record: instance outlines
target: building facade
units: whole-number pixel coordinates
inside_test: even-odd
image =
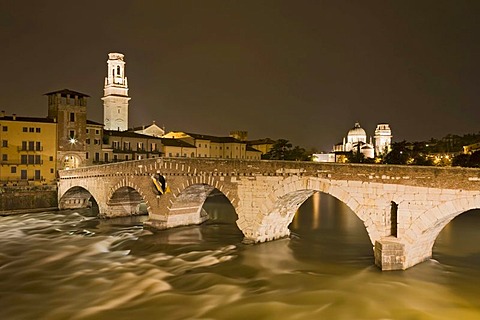
[[[164,135],[165,138],[178,139],[185,141],[196,148],[196,152],[195,157],[206,158],[242,159],[253,159],[258,160],[261,156],[261,152],[251,147],[247,148],[247,142],[241,141],[233,137],[220,137],[193,133],[189,133],[181,131],[173,131]]]
[[[28,117],[6,116],[4,110],[0,115],[0,185],[36,185],[51,184],[55,183],[57,166],[57,125],[53,119]]]
[[[67,169],[80,167],[86,165],[86,133],[87,101],[88,95],[67,89],[63,89],[45,94],[48,98],[48,114],[47,118],[57,123],[57,169]]]

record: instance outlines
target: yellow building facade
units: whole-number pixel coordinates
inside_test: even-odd
[[[53,119],[43,118],[8,116],[2,111],[0,117],[0,185],[33,185],[54,184],[56,180],[57,160],[57,125]]]
[[[204,158],[244,159],[257,160],[261,158],[261,152],[248,146],[246,142],[241,141],[233,137],[219,137],[207,135],[183,132],[184,131],[173,131],[164,135],[165,138],[181,140],[186,142],[194,146],[196,150],[195,157]]]

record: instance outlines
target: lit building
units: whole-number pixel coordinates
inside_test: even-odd
[[[28,117],[6,116],[3,110],[0,115],[0,185],[31,185],[52,184],[56,182],[57,156],[57,125],[53,119]]]
[[[153,121],[151,125],[136,127],[128,130],[131,131],[141,134],[157,137],[162,137],[165,133],[165,129],[160,127]]]
[[[183,140],[196,148],[196,152],[195,157],[225,158],[228,159],[260,159],[261,155],[261,152],[251,147],[247,148],[247,143],[231,137],[219,137],[207,135],[183,132],[184,131],[179,131],[173,132],[173,131],[164,135],[164,138],[177,139]]]
[[[248,145],[257,150],[261,152],[262,155],[268,153],[272,148],[275,143],[275,141],[269,138],[265,138],[265,139],[252,140],[248,141],[247,142]]]
[[[104,95],[102,98],[104,105],[104,126],[106,130],[126,131],[128,128],[128,111],[130,97],[128,95],[128,85],[127,78],[125,74],[125,66],[124,55],[120,53],[109,53],[107,64],[107,77],[105,78],[104,91]]]
[[[130,131],[115,131],[117,130],[110,131],[104,130],[103,135],[103,141],[104,143],[102,147],[103,154],[99,161],[94,160],[94,164],[103,163],[122,161],[147,159],[148,158],[154,158],[162,156],[163,152],[162,138],[135,133]]]
[[[344,138],[342,143],[336,144],[333,148],[333,152],[338,155],[352,152],[357,153],[359,152],[363,154],[365,158],[373,158],[376,156],[380,156],[391,151],[391,138],[392,140],[391,130],[388,124],[379,124],[376,129],[375,134],[375,146],[372,142],[372,137],[367,144],[367,136],[366,131],[362,128],[358,122],[357,122],[353,128],[349,130],[346,137]]]
[[[375,154],[378,156],[384,155],[390,152],[392,148],[391,146],[392,144],[392,135],[391,130],[389,126],[389,124],[378,124],[376,129],[375,132]]]
[[[88,95],[67,89],[44,94],[48,97],[48,114],[47,118],[57,123],[57,162],[57,169],[67,169],[80,167],[86,165],[86,119],[87,101]]]
[[[180,139],[168,138],[162,138],[163,152],[165,157],[189,157],[191,158],[196,157],[196,148],[195,146]]]
[[[86,127],[86,138],[85,142],[86,146],[86,166],[97,164],[104,161],[104,159],[109,160],[109,152],[103,149],[103,124],[89,120],[87,120]]]

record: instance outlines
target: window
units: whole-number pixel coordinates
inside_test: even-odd
[[[39,155],[35,155],[35,164],[41,164],[41,156]]]
[[[22,180],[26,180],[27,178],[27,170],[21,170],[21,178]]]
[[[70,122],[75,122],[75,113],[74,112],[70,112]]]
[[[115,149],[119,149],[120,145],[121,144],[117,141],[113,141],[113,148]]]
[[[22,141],[22,150],[27,150],[27,141]]]
[[[86,152],[86,159],[89,159],[89,152]]]
[[[137,150],[143,150],[143,142],[138,142],[137,145]]]
[[[34,149],[35,145],[35,142],[33,141],[28,141],[28,150],[32,150],[32,151],[36,149]]]
[[[41,178],[40,170],[35,170],[35,180],[40,180]]]
[[[50,170],[50,173],[54,174],[52,173],[54,173],[54,169],[52,167]]]
[[[2,140],[2,147],[8,147],[8,141],[6,140]]]
[[[169,157],[172,157],[172,153],[169,153]]]
[[[125,160],[128,161],[129,160],[129,156],[127,155],[125,155]]]
[[[41,151],[42,150],[41,146],[41,142],[38,142],[37,140],[36,145],[36,149],[37,151]]]
[[[118,160],[118,156],[116,155],[117,154],[113,155],[113,160],[116,161]]]
[[[86,129],[86,133],[89,134],[89,129]]]
[[[27,164],[27,155],[21,155],[21,164]]]
[[[90,138],[87,138],[86,140],[86,144],[90,144]]]
[[[22,130],[24,132],[28,132],[28,128],[27,127],[23,127]]]
[[[97,162],[101,159],[99,158],[100,156],[98,152],[97,151],[95,154],[95,161],[97,161]]]
[[[75,137],[75,131],[74,130],[70,130],[69,133],[69,138],[72,139]]]
[[[8,161],[8,155],[7,154],[3,154],[2,157],[2,161]]]
[[[98,139],[94,139],[94,143],[95,145],[100,144],[100,140]]]
[[[17,167],[11,167],[11,173],[16,173],[17,171]]]
[[[104,153],[104,161],[107,162],[109,161],[109,154],[108,153]]]
[[[2,132],[3,130],[4,132],[8,131],[8,127],[7,126],[3,126],[2,128]]]
[[[98,130],[95,130],[95,134],[98,135],[100,134],[100,130],[96,129]]]
[[[34,161],[34,155],[28,155],[28,164],[32,164],[36,163]]]
[[[35,132],[35,128],[33,127],[29,127],[29,132],[33,132],[31,133]]]
[[[49,159],[49,161],[53,161],[53,156],[50,156]]]
[[[36,133],[40,133],[41,132],[41,128],[35,128]]]

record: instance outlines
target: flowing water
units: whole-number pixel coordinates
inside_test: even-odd
[[[456,218],[442,231],[434,246],[434,258],[406,271],[382,272],[373,265],[372,247],[362,222],[344,205],[330,196],[317,193],[301,207],[290,227],[292,234],[290,238],[256,245],[242,244],[243,236],[234,223],[236,218],[232,207],[222,198],[211,197],[204,206],[212,218],[206,224],[153,232],[143,228],[142,223],[147,217],[137,217],[106,220],[98,219],[90,210],[73,210],[0,217],[0,319],[320,319],[480,319],[480,287],[477,282],[480,277],[480,216],[478,211],[471,211]]]

